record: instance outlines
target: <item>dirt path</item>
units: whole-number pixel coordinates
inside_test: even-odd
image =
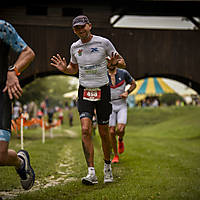
[[[32,192],[40,190],[44,188],[53,187],[56,185],[60,184],[64,184],[68,182],[75,181],[76,181],[76,178],[72,177],[71,174],[73,174],[74,159],[72,156],[72,151],[69,147],[68,145],[65,145],[61,151],[58,156],[59,158],[57,163],[56,164],[56,178],[54,175],[47,177],[43,180],[35,180],[35,185],[30,189],[32,190],[26,191],[22,189],[14,189],[10,191],[4,191],[0,192],[0,200],[1,200],[2,197],[3,200],[8,199],[12,199],[16,197],[20,194],[26,193],[28,192]],[[76,137],[77,135],[77,133],[70,130],[65,130],[66,134],[68,134],[69,137]]]

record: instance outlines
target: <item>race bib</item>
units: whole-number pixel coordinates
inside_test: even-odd
[[[83,94],[83,98],[84,100],[93,101],[99,101],[101,98],[101,89],[99,88],[85,88]]]

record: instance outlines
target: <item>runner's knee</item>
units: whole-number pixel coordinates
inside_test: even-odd
[[[112,129],[112,126],[109,130],[111,136],[114,137],[116,136],[115,130],[114,126]]]
[[[91,124],[90,124],[92,119],[92,115],[91,114],[87,112],[83,112],[82,114],[81,112],[80,119],[82,120],[81,124],[82,128],[81,126],[82,132],[82,134],[84,137],[90,135],[91,129]],[[86,119],[84,118],[88,118],[91,120],[84,120]]]
[[[89,135],[89,127],[87,126],[83,126],[82,129],[82,135],[85,136]]]
[[[118,125],[118,134],[120,135],[124,134],[125,126],[123,125]]]

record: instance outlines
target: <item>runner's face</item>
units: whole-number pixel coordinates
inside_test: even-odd
[[[84,25],[80,25],[76,26],[73,28],[74,32],[79,38],[84,40],[88,38],[90,36],[91,24],[86,24]]]
[[[116,68],[116,66],[111,65],[107,67],[109,68],[108,69],[112,71],[114,71]]]

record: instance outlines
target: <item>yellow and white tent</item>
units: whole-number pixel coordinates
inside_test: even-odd
[[[136,81],[137,85],[136,89],[129,95],[135,95],[135,100],[138,101],[142,100],[143,99],[147,96],[157,96],[161,95],[165,93],[175,93],[175,92],[170,86],[166,84],[162,78],[151,77],[147,78]]]

